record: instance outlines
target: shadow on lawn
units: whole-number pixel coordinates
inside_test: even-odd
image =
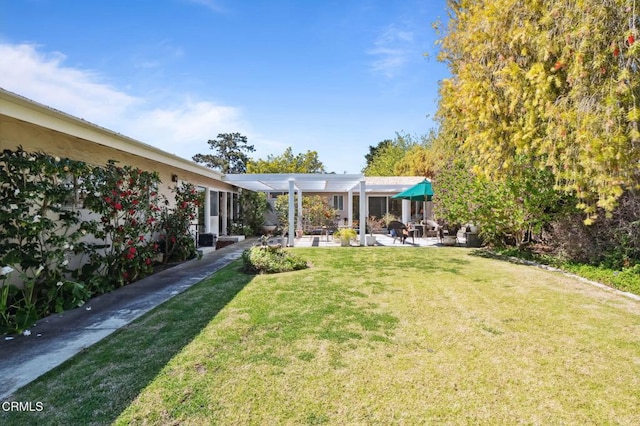
[[[80,353],[76,356],[15,393],[12,401],[29,401],[42,403],[42,411],[10,412],[0,411],[0,423],[4,425],[45,424],[111,424],[133,401],[148,384],[152,382],[170,360],[194,339],[239,292],[252,280],[253,276],[237,273],[239,263],[235,262],[217,272],[214,276],[199,283],[156,308],[134,322]]]
[[[470,251],[470,255],[484,258],[504,261],[509,262],[514,264],[529,265],[536,265],[541,264],[533,259],[522,258],[518,257],[504,255],[485,249],[478,249]],[[527,255],[526,252],[522,252],[523,257]]]

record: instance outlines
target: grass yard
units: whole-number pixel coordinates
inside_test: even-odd
[[[283,274],[249,277],[237,272],[238,262],[180,295],[16,393],[15,401],[42,401],[45,409],[39,413],[0,413],[0,424],[43,424],[325,424],[640,424],[640,303],[556,273],[473,255],[466,248],[402,249],[374,247],[370,248],[295,249],[315,265],[311,269]]]

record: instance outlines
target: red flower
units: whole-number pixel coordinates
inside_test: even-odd
[[[156,243],[154,243],[153,247],[154,251],[157,251],[159,247],[160,246]]]
[[[122,204],[118,202],[114,204],[114,208],[117,210],[121,210],[122,208]]]
[[[151,263],[151,259],[147,258],[146,260],[145,258],[145,263],[148,265],[152,264]]]
[[[181,207],[182,209],[186,209],[188,205],[189,204],[185,201],[183,201]]]
[[[130,253],[126,255],[127,259],[131,260],[132,259],[133,259],[135,255],[131,253]]]
[[[125,280],[129,278],[129,276],[128,272],[124,271],[122,275]]]
[[[144,241],[144,237],[142,234],[140,237],[139,235],[139,240],[142,241]]]
[[[176,239],[173,235],[170,240],[171,240],[172,243],[175,243],[176,241]]]
[[[137,205],[139,202],[139,200],[135,199],[131,202],[135,205]]]
[[[112,201],[112,199],[111,198],[107,196],[107,197],[104,198],[105,202],[110,204]]]

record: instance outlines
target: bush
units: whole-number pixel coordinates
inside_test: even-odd
[[[244,271],[248,273],[273,273],[286,272],[308,268],[307,262],[298,256],[282,248],[277,248],[265,246],[257,246],[246,250],[242,253],[242,258],[244,266]]]
[[[591,225],[584,225],[584,217],[579,214],[568,216],[551,223],[549,231],[550,239],[557,255],[569,260],[619,270],[640,264],[640,194],[630,190],[620,197],[618,207],[608,215],[602,209],[598,212],[600,217]]]
[[[163,257],[162,263],[166,264],[170,262],[181,262],[195,258],[197,254],[195,240],[194,236],[191,232],[191,223],[196,217],[198,206],[203,203],[203,197],[198,192],[193,184],[187,183],[182,184],[171,189],[174,194],[175,207],[169,208],[169,202],[165,199],[165,206],[161,209],[159,230],[160,232],[160,246]]]
[[[195,241],[188,229],[202,201],[194,186],[189,184],[175,189],[175,208],[162,210],[159,206],[160,196],[157,189],[161,182],[156,172],[149,172],[130,166],[119,167],[113,159],[103,167],[37,152],[29,152],[20,149],[0,151],[0,249],[0,334],[21,332],[46,315],[81,306],[91,297],[110,291],[151,274],[159,246],[153,239],[159,233],[167,239],[165,260],[184,260],[195,256]],[[80,208],[91,214],[80,215]]]

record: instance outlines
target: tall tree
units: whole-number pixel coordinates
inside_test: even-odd
[[[393,143],[392,139],[385,139],[377,144],[376,146],[369,146],[369,153],[365,155],[366,164],[365,168],[372,164],[377,154]]]
[[[317,152],[308,150],[306,153],[301,153],[294,155],[291,147],[287,147],[283,154],[276,156],[272,155],[268,155],[267,159],[250,160],[247,165],[247,173],[325,173],[325,169],[323,163],[319,160]]]
[[[639,115],[640,81],[637,77],[640,49],[636,42],[638,19],[633,1],[617,0],[448,0],[450,20],[441,39],[441,59],[448,63],[453,78],[442,81],[439,116],[446,121],[455,123],[460,132],[454,141],[465,155],[475,159],[476,171],[496,179],[516,178],[524,168],[533,167],[552,170],[558,187],[582,200],[579,207],[592,216],[598,207],[610,210],[615,208],[617,198],[626,190],[640,184],[640,132],[638,128]]]
[[[383,141],[379,143],[377,147],[370,147],[370,151],[369,155],[373,155],[371,162],[367,156],[368,165],[363,169],[363,173],[369,176],[392,176],[397,174],[397,168],[401,163],[409,151],[416,146],[419,145],[419,141],[415,140],[412,136],[397,133],[396,138],[390,141]]]
[[[438,159],[442,154],[441,149],[442,144],[438,142],[438,133],[432,129],[429,134],[420,138],[420,141],[410,148],[405,154],[402,160],[394,168],[395,174],[401,176],[422,176],[432,178],[440,166]]]
[[[223,133],[218,135],[216,139],[208,140],[211,149],[217,152],[217,155],[209,154],[196,154],[193,158],[194,162],[203,163],[209,167],[217,169],[226,174],[245,173],[247,169],[247,164],[249,160],[247,153],[256,151],[254,146],[248,144],[247,137],[237,133]]]

